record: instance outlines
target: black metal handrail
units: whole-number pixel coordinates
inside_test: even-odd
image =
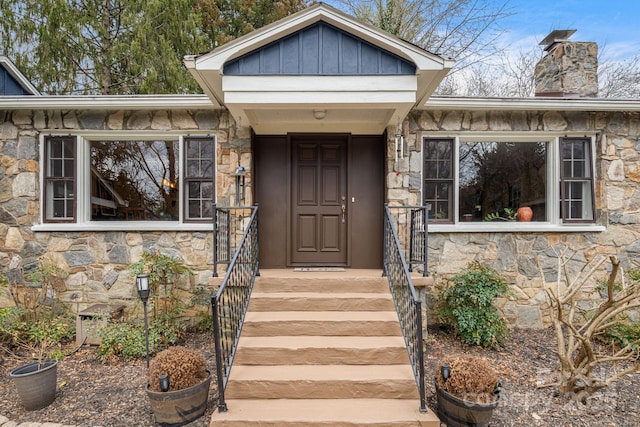
[[[384,228],[384,257],[383,264],[384,274],[388,279],[391,292],[399,319],[420,396],[420,412],[426,412],[424,358],[422,320],[422,303],[417,295],[402,248],[394,218],[389,207],[385,205]],[[426,222],[424,232],[426,236]]]
[[[218,389],[218,408],[220,412],[226,412],[227,410],[224,394],[232,365],[254,282],[259,273],[258,224],[258,207],[251,207],[252,211],[248,223],[236,250],[227,268],[226,274],[216,295],[211,298],[214,336],[216,356],[216,365]]]
[[[249,206],[222,207],[214,205],[213,223],[214,227],[213,232],[213,277],[218,277],[218,266],[222,264],[229,264],[239,245],[240,240],[244,232],[246,222],[253,212],[254,207]]]
[[[414,271],[414,266],[421,267],[424,278],[429,275],[428,268],[428,217],[430,205],[423,206],[387,206],[396,226],[401,249],[402,250],[410,272]]]

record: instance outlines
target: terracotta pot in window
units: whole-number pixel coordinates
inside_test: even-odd
[[[520,207],[517,211],[517,220],[521,222],[529,222],[531,221],[533,216],[533,212],[531,208],[527,206],[523,207]]]

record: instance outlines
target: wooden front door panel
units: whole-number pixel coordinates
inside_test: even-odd
[[[347,136],[324,135],[320,136],[297,136],[292,139],[292,155],[291,252],[291,264],[342,265],[347,264],[347,227],[346,212],[342,213],[347,199],[346,157]]]

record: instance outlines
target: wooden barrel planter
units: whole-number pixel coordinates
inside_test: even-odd
[[[481,403],[464,400],[457,397],[440,388],[435,380],[435,385],[437,394],[438,416],[448,427],[484,427],[488,426],[494,410],[497,406],[499,402],[499,397],[495,402],[487,403]]]
[[[166,427],[178,427],[190,423],[203,415],[206,410],[211,380],[211,373],[207,371],[207,378],[194,386],[179,390],[166,392],[158,392],[150,390],[147,384],[147,392],[155,417],[157,423]]]
[[[46,360],[43,362],[35,362],[23,365],[11,370],[10,375],[15,385],[22,404],[28,410],[37,410],[45,407],[52,403],[55,399],[57,384],[57,360]]]

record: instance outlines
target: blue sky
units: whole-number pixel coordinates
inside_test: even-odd
[[[625,59],[640,53],[640,0],[508,0],[508,8],[513,14],[499,23],[506,31],[498,41],[501,45],[508,47],[515,53],[520,50],[529,51],[536,47],[541,40],[554,29],[576,29],[577,31],[570,39],[574,41],[597,42],[602,55],[601,60],[615,61]],[[322,0],[341,9],[339,1],[333,0]],[[502,4],[507,0],[490,0],[497,5]]]
[[[640,53],[640,0],[509,0],[509,9],[515,14],[503,20],[501,24],[508,32],[500,39],[506,45],[526,49],[542,40],[553,29],[577,29],[576,33],[570,39],[574,41],[590,41],[597,42],[604,57],[610,60],[620,60]],[[496,0],[500,4],[502,0]]]

